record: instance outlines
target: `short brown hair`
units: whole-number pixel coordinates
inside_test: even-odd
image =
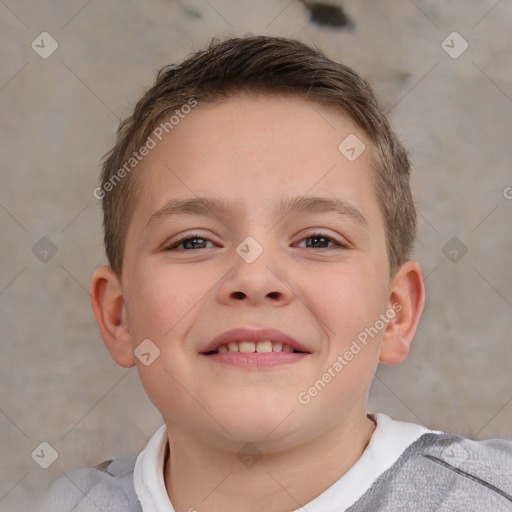
[[[153,85],[138,102],[131,116],[121,122],[114,147],[105,155],[102,170],[100,194],[103,210],[104,241],[107,257],[114,272],[121,275],[126,234],[133,213],[137,189],[136,173],[131,173],[126,164],[131,158],[136,165],[134,154],[146,144],[151,134],[164,118],[177,114],[192,101],[211,103],[243,93],[283,94],[299,96],[345,113],[365,132],[374,145],[372,149],[373,175],[379,203],[385,220],[387,249],[391,275],[410,257],[416,234],[416,212],[410,189],[410,165],[406,151],[394,135],[386,118],[379,107],[370,85],[350,68],[328,58],[321,52],[298,41],[278,37],[252,36],[211,42],[207,49],[194,53],[180,64],[166,66],[159,71]]]

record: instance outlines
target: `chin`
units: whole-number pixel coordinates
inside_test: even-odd
[[[261,399],[259,403],[253,403],[247,402],[246,404],[223,411],[220,411],[217,417],[222,426],[226,429],[237,442],[268,443],[279,438],[286,435],[290,427],[288,417],[293,408],[289,407],[272,407],[267,404],[263,404]]]

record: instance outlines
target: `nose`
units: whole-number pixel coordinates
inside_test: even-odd
[[[277,268],[277,257],[272,257],[269,250],[264,250],[255,260],[250,263],[237,254],[233,254],[233,265],[231,269],[224,277],[218,289],[218,300],[225,305],[236,306],[242,305],[282,307],[288,304],[293,300],[294,294],[285,274]]]

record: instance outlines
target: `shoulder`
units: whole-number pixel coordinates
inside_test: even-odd
[[[67,473],[53,483],[37,509],[41,512],[65,512],[72,511],[81,512],[103,510],[109,510],[109,512],[143,512],[134,489],[133,476],[134,458],[119,458],[114,460],[108,460],[97,466],[80,468]]]
[[[498,439],[475,441],[452,434],[442,434],[436,436],[426,437],[423,441],[423,448],[419,447],[421,456],[444,469],[443,473],[457,475],[458,480],[465,479],[465,489],[475,489],[484,494],[503,497],[509,503],[507,511],[512,509],[512,441],[508,440]]]
[[[470,478],[476,483],[502,490],[512,497],[512,441],[500,439],[484,440],[478,441],[465,438],[452,434],[442,433],[440,434],[429,434],[420,439],[416,448],[416,456],[428,459],[432,462],[443,467],[447,471]]]
[[[432,432],[423,435],[406,449],[400,458],[391,468],[381,475],[368,492],[352,510],[365,510],[386,511],[407,509],[425,512],[486,512],[490,510],[497,512],[512,511],[512,441],[494,439],[482,441],[471,440],[453,434],[438,432]]]

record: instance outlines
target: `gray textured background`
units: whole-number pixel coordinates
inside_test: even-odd
[[[388,413],[393,417],[478,438],[501,437],[512,439],[512,339],[512,187],[512,118],[512,1],[342,1],[355,26],[352,31],[321,27],[311,22],[306,8],[299,0],[238,1],[220,0],[162,1],[79,0],[39,2],[0,0],[0,75],[1,141],[0,227],[1,231],[0,288],[1,331],[0,394],[0,510],[30,510],[30,501],[54,479],[78,465],[95,464],[120,453],[137,454],[162,421],[139,386],[135,369],[127,370],[114,365],[102,343],[90,308],[87,290],[93,269],[104,262],[99,203],[93,196],[101,156],[110,148],[119,119],[127,115],[160,66],[178,61],[213,38],[250,33],[289,36],[320,46],[328,55],[355,68],[371,81],[397,132],[410,151],[415,166],[414,191],[420,210],[420,236],[415,255],[422,265],[426,278],[427,304],[409,360],[397,367],[381,367],[371,393],[371,409]],[[45,471],[35,463],[30,454],[44,440],[56,449],[60,457]],[[47,60],[40,57],[30,45],[42,31],[48,31],[60,46]],[[455,30],[470,44],[459,58],[450,57],[440,45]],[[469,249],[457,263],[444,247],[455,236]],[[45,262],[35,246],[45,236],[58,251]],[[446,43],[459,50],[461,42]]]

